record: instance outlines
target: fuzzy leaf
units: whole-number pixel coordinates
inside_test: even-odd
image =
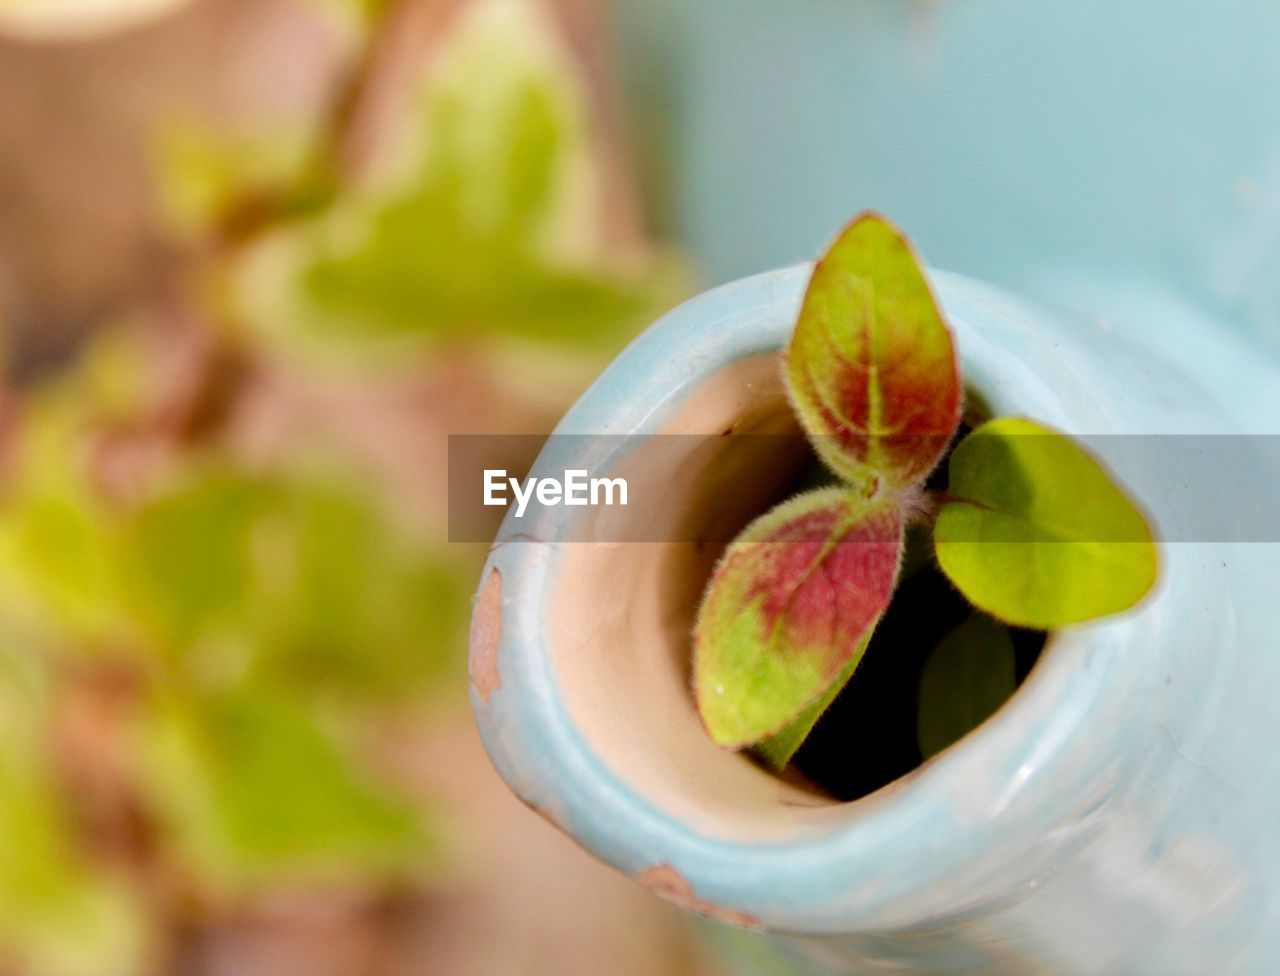
[[[811,733],[819,720],[851,679],[865,653],[874,629],[867,630],[844,667],[820,698],[805,708],[780,731],[757,743],[755,751],[776,769],[783,770],[788,766],[795,754]]]
[[[960,422],[961,388],[953,341],[910,244],[887,219],[869,212],[852,221],[814,268],[787,356],[787,382],[798,413],[824,461],[838,473],[859,485],[880,478],[896,489],[922,481],[938,461]]]
[[[694,675],[699,711],[714,741],[726,747],[743,747],[778,732],[824,693],[865,647],[865,639],[890,600],[902,550],[902,516],[896,501],[865,497],[841,487],[799,495],[752,523],[731,545],[711,579],[694,631]]]
[[[1157,574],[1157,551],[1144,516],[1095,459],[1070,439],[1024,418],[1001,418],[976,429],[952,454],[947,498],[935,523],[936,549],[941,568],[971,602],[994,617],[1019,626],[1049,628],[1076,623],[1125,610],[1139,601],[1153,585]]]
[[[917,728],[921,754],[927,758],[950,746],[991,716],[1016,690],[1016,666],[1014,645],[1006,627],[986,615],[974,614],[942,640],[929,657],[920,682]]]

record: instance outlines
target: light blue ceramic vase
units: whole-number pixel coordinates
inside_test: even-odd
[[[556,542],[581,536],[582,509],[559,508],[526,525],[508,518],[479,592],[471,654],[476,713],[491,757],[518,795],[598,855],[683,906],[745,927],[780,933],[780,953],[799,953],[818,972],[1146,974],[1271,973],[1280,951],[1280,673],[1274,610],[1280,546],[1203,539],[1163,544],[1161,580],[1153,597],[1125,616],[1055,634],[1030,680],[993,719],[928,765],[869,798],[845,805],[823,802],[712,746],[698,725],[685,681],[688,623],[702,581],[688,543]],[[939,296],[956,332],[967,382],[998,413],[1024,413],[1078,435],[1212,435],[1257,429],[1259,416],[1280,417],[1280,382],[1228,334],[1186,333],[1181,362],[1133,345],[1119,325],[1056,317],[971,280],[938,273]],[[557,434],[717,433],[786,408],[776,378],[776,354],[789,335],[807,274],[803,266],[747,279],[700,296],[661,320],[621,355],[560,424]],[[647,471],[644,442],[622,457],[608,438],[556,437],[538,462],[535,476],[580,466],[602,473],[648,474],[672,513],[716,512],[688,490],[731,459],[728,454],[656,455],[663,470]],[[1089,440],[1149,511],[1162,536],[1185,514],[1186,485],[1170,483],[1161,456],[1126,449],[1106,458],[1108,436]],[[1273,498],[1275,477],[1265,453],[1229,474],[1246,497]],[[1218,473],[1191,464],[1192,478],[1211,487]],[[1217,388],[1194,375],[1236,379]]]
[[[631,61],[678,148],[668,159],[678,224],[717,279],[815,253],[843,220],[867,205],[888,211],[936,262],[988,280],[935,273],[939,298],[957,334],[966,380],[995,413],[1025,414],[1085,438],[1145,506],[1163,539],[1161,580],[1152,596],[1130,614],[1055,634],[1030,679],[993,719],[930,763],[870,797],[848,804],[827,803],[711,746],[698,725],[685,681],[688,627],[707,564],[688,544],[559,542],[580,535],[581,510],[559,509],[528,524],[508,522],[483,574],[473,625],[472,698],[488,752],[516,793],[594,853],[662,895],[703,916],[743,973],[1071,974],[1075,976],[1270,976],[1280,969],[1280,645],[1276,634],[1280,549],[1265,528],[1280,476],[1268,447],[1232,452],[1228,470],[1191,438],[1280,433],[1280,375],[1274,355],[1280,291],[1280,7],[1253,0],[1211,5],[1183,0],[953,0],[941,4],[890,0],[634,0],[623,26]],[[534,473],[627,471],[685,522],[768,502],[773,459],[741,457],[737,438],[675,458],[598,436],[768,429],[786,415],[775,357],[789,336],[808,271],[803,265],[744,279],[699,296],[658,322],[620,356],[564,419],[553,440]],[[1121,433],[1188,446],[1173,479],[1167,449],[1120,450]],[[720,470],[749,475],[747,487],[708,492]],[[1256,523],[1259,542],[1235,541]]]

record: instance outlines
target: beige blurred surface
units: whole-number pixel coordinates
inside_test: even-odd
[[[160,227],[151,161],[153,132],[159,124],[199,117],[229,128],[264,124],[306,124],[323,104],[343,42],[312,9],[293,0],[207,0],[119,34],[74,44],[51,44],[0,38],[0,306],[11,341],[30,364],[62,356],[79,335],[151,290],[163,287],[175,259]]]

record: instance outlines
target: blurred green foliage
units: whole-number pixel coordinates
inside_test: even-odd
[[[465,32],[429,88],[421,109],[430,140],[413,154],[417,156],[407,176],[381,198],[362,202],[357,213],[342,216],[303,275],[304,292],[321,310],[344,314],[332,327],[414,334],[455,330],[462,324],[471,329],[604,345],[618,342],[619,332],[652,306],[652,282],[592,264],[588,257],[575,260],[571,208],[582,200],[571,184],[585,148],[586,129],[580,105],[560,63],[550,54],[533,51],[517,25],[503,20],[501,32],[481,23]]]
[[[452,551],[436,534],[410,526],[365,458],[325,436],[252,458],[216,429],[196,436],[169,428],[153,393],[164,369],[135,329],[107,325],[75,364],[22,392],[0,459],[0,969],[8,958],[36,976],[148,972],[163,917],[152,886],[94,849],[52,743],[58,738],[59,704],[87,673],[125,674],[125,783],[147,836],[148,864],[133,870],[180,878],[194,904],[301,882],[396,883],[422,876],[436,861],[436,812],[409,796],[371,757],[368,732],[379,717],[459,692],[474,553]],[[676,293],[681,281],[659,263],[617,260],[600,235],[600,178],[579,80],[533,3],[485,0],[463,18],[398,132],[399,145],[367,185],[352,189],[324,167],[326,132],[227,136],[197,124],[168,129],[158,140],[158,189],[176,236],[196,241],[223,233],[245,214],[268,214],[266,230],[239,249],[209,248],[185,322],[199,322],[210,345],[233,342],[259,373],[306,375],[309,349],[338,347],[341,382],[377,385],[432,371],[438,346],[512,341],[598,359],[618,346]],[[364,354],[392,343],[395,370],[380,375]]]
[[[406,341],[427,346],[440,339],[513,337],[598,354],[614,350],[677,295],[684,282],[673,262],[619,258],[601,238],[603,192],[580,82],[565,53],[533,5],[521,0],[493,0],[473,6],[440,56],[410,111],[414,119],[367,188],[343,195],[319,217],[266,249],[266,263],[244,275],[243,316],[290,338],[335,342]]]
[[[353,761],[311,709],[278,691],[252,682],[230,691],[206,695],[169,693],[146,727],[146,770],[157,812],[169,838],[207,883],[260,885],[287,877],[291,882],[342,879],[376,872],[389,877],[411,876],[423,867],[427,829],[421,813]]]
[[[140,916],[105,873],[75,853],[78,842],[66,801],[51,782],[47,699],[81,662],[124,666],[140,683],[131,715],[139,797],[166,861],[213,891],[234,892],[274,881],[406,875],[430,862],[431,818],[370,769],[349,731],[364,713],[429,691],[440,677],[458,673],[469,568],[436,544],[404,532],[365,482],[336,466],[285,458],[261,471],[216,448],[179,453],[139,498],[113,499],[94,470],[94,437],[121,408],[108,366],[128,372],[146,368],[122,355],[119,334],[49,388],[28,398],[0,504],[0,717],[0,837],[0,939],[19,942],[31,965],[56,973],[136,972]]]
[[[49,699],[48,676],[35,658],[14,646],[4,634],[0,638],[0,945],[20,946],[26,972],[34,976],[126,976],[144,952],[139,906],[133,892],[119,880],[93,867],[78,848],[70,810],[49,772],[53,765],[47,735]]]
[[[272,196],[286,193],[289,212],[302,215],[324,205],[328,194],[313,166],[313,141],[304,131],[262,133],[257,131],[229,134],[189,120],[168,124],[157,135],[153,151],[160,203],[173,230],[192,235],[206,232],[253,195]]]

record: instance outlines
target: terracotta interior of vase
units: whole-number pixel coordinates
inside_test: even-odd
[[[662,505],[630,505],[622,517],[640,520],[625,537],[669,541],[585,542],[560,547],[550,594],[550,663],[565,703],[577,727],[614,774],[669,815],[710,836],[749,840],[786,837],[829,818],[857,816],[862,804],[891,802],[895,789],[923,762],[916,740],[916,693],[925,656],[938,640],[967,616],[970,609],[934,568],[918,572],[901,585],[856,676],[816,728],[783,777],[745,755],[725,751],[713,745],[699,722],[690,688],[690,630],[705,583],[726,541],[751,520],[813,478],[816,462],[786,400],[776,355],[741,360],[697,387],[665,426],[663,433],[698,436],[657,439],[629,454],[617,470],[628,478],[633,499],[661,497]],[[1019,681],[1030,670],[1045,640],[1042,633],[1015,634]]]

